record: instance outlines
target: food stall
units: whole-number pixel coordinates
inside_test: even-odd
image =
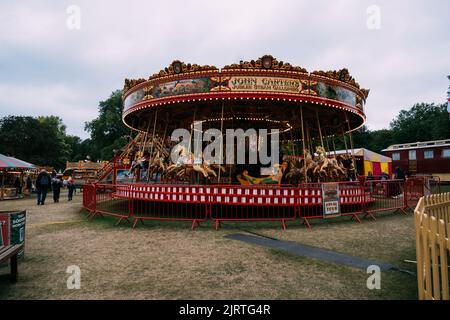
[[[35,169],[34,165],[16,158],[0,154],[0,200],[15,199],[21,198],[23,194],[22,190],[24,189],[24,178],[27,173],[27,171]],[[21,187],[16,187],[16,181],[18,178]]]

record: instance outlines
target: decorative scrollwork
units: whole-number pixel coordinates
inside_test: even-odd
[[[162,70],[158,73],[156,73],[149,77],[149,81],[150,80],[161,77],[180,74],[193,72],[204,71],[217,71],[218,69],[217,67],[208,65],[203,65],[203,66],[196,64],[186,64],[183,62],[178,60],[174,60],[169,66]]]
[[[264,55],[256,60],[246,61],[241,61],[237,64],[232,64],[224,66],[221,70],[256,70],[287,71],[308,74],[307,69],[297,66],[293,66],[289,63],[279,61],[271,55]],[[218,71],[218,67],[207,65],[187,64],[179,60],[175,60],[167,67],[149,77],[148,81],[162,77],[205,71]],[[369,90],[361,88],[346,68],[338,70],[324,71],[315,71],[310,74],[344,82],[360,90],[364,103],[368,95]],[[137,85],[148,80],[139,78],[141,79],[125,79],[124,92]],[[316,87],[310,79],[308,84],[302,81],[303,87],[302,93],[316,95]],[[227,90],[227,86],[223,83],[216,83],[211,91]],[[151,98],[151,86],[145,93],[145,98]],[[224,82],[225,79],[219,82]]]
[[[360,88],[359,84],[355,81],[355,80],[349,73],[348,69],[344,68],[343,69],[336,71],[337,70],[331,71],[321,71],[323,70],[311,72],[313,73],[310,74],[316,75],[341,81],[349,84],[357,88]]]
[[[131,88],[137,85],[146,81],[146,79],[140,78],[138,79],[125,79],[125,81],[123,91],[124,93],[130,89]]]
[[[153,91],[154,86],[145,86],[143,89],[144,94],[144,98],[142,99],[146,100],[154,98],[153,97],[152,93]]]
[[[256,69],[275,70],[292,71],[296,72],[307,73],[307,71],[305,68],[294,66],[288,63],[284,63],[283,61],[277,61],[273,56],[269,55],[265,55],[257,60],[246,61],[242,61],[238,64],[232,64],[224,66],[222,70],[248,69]]]
[[[360,90],[362,93],[364,97],[364,101],[366,100],[369,94],[370,90],[370,89],[361,88]]]

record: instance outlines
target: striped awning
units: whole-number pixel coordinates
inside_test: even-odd
[[[9,157],[2,154],[0,154],[0,169],[34,169],[35,167],[34,165],[24,161],[17,159],[13,157]]]

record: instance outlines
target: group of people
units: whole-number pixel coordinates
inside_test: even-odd
[[[75,183],[74,179],[70,176],[67,180],[62,181],[57,175],[55,171],[51,175],[43,168],[38,175],[35,183],[37,194],[37,205],[44,205],[48,192],[51,191],[53,192],[53,199],[55,203],[59,203],[61,188],[66,184],[68,191],[68,199],[70,202],[73,198],[73,195],[75,191]]]

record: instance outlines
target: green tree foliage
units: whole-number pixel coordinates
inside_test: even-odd
[[[433,104],[419,103],[421,104],[416,104],[409,110],[401,110],[398,116],[390,124],[390,128],[393,134],[394,139],[398,143],[405,143],[421,141],[446,139],[450,137],[450,122],[449,115],[446,109],[446,104],[437,105]]]
[[[65,138],[66,143],[70,146],[71,152],[69,158],[68,156],[68,161],[75,162],[81,160],[91,159],[89,155],[92,147],[90,139],[88,139],[82,140],[80,137],[71,135],[67,135]]]
[[[122,103],[122,90],[117,90],[112,93],[108,99],[99,103],[99,116],[95,119],[85,124],[85,130],[91,134],[90,143],[92,147],[89,154],[93,160],[104,160],[110,159],[113,155],[113,150],[122,147],[126,144],[126,140],[125,136],[131,132],[122,122],[122,112],[123,108]]]
[[[423,141],[447,139],[450,138],[450,119],[446,108],[446,104],[437,105],[433,104],[420,103],[414,105],[410,110],[401,110],[396,118],[391,121],[389,129],[376,130],[372,131],[368,130],[365,126],[353,134],[353,139],[355,148],[362,147],[378,152],[386,148],[390,145],[395,144]]]
[[[65,141],[66,129],[60,118],[54,116],[33,118],[35,117],[11,116],[0,119],[0,152],[9,155],[13,156],[32,163],[38,165],[52,166],[56,168],[61,168],[65,167],[65,162],[71,152],[70,147]]]

